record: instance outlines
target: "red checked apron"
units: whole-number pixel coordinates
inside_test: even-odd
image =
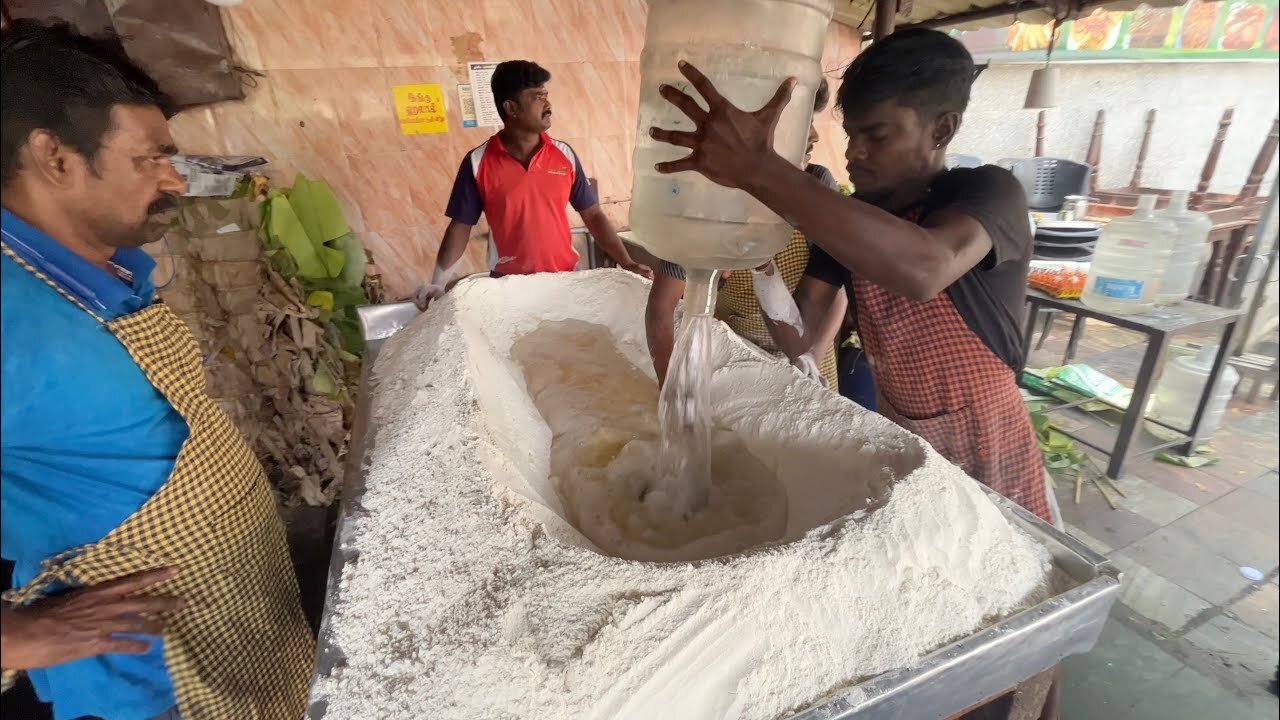
[[[151,383],[185,420],[190,430],[167,481],[142,507],[98,542],[70,549],[45,561],[44,569],[27,585],[4,594],[9,602],[26,603],[41,598],[52,583],[86,587],[145,570],[173,565],[180,567],[179,575],[147,592],[182,597],[187,606],[166,618],[165,659],[183,720],[297,720],[302,716],[313,665],[314,644],[299,602],[298,590],[282,524],[259,461],[227,417],[208,396],[199,348],[186,325],[161,303],[106,322],[4,244],[2,252],[100,322],[124,346]]]
[[[1010,369],[968,326],[945,291],[927,302],[912,301],[853,275],[859,335],[873,372],[878,400],[877,410],[904,428],[926,439],[938,452],[973,477],[1051,524],[1043,462],[1030,417]],[[900,216],[909,221],[918,221],[922,208],[918,207]]]

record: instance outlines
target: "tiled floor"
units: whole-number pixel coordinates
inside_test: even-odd
[[[1124,572],[1121,597],[1095,650],[1067,661],[1062,706],[1063,720],[1262,720],[1280,717],[1280,706],[1266,688],[1280,660],[1280,586],[1276,586],[1280,552],[1280,464],[1277,454],[1280,420],[1276,404],[1262,400],[1251,407],[1237,393],[1211,445],[1220,457],[1219,463],[1194,470],[1149,459],[1131,460],[1117,484],[1126,497],[1115,497],[1119,509],[1111,509],[1096,489],[1086,484],[1078,505],[1071,484],[1060,481],[1057,494],[1069,531],[1112,560]],[[1137,335],[1090,322],[1074,362],[1086,362],[1131,386],[1142,348]],[[1042,350],[1031,355],[1030,368],[1059,364],[1069,325],[1059,321]],[[1262,572],[1261,581],[1252,581],[1241,574],[1244,567]],[[1193,342],[1212,341],[1208,338],[1186,338]]]

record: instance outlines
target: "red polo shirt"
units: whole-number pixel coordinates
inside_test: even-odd
[[[572,244],[566,204],[581,212],[595,206],[598,200],[587,179],[577,155],[569,145],[544,133],[541,144],[526,168],[508,153],[497,134],[467,154],[458,171],[446,212],[453,221],[475,226],[482,212],[487,217],[499,259],[493,270],[501,274],[524,274],[571,271],[580,258]]]

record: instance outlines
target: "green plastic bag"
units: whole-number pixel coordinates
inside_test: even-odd
[[[1111,405],[1123,409],[1127,408],[1132,396],[1132,390],[1110,377],[1083,363],[1045,369],[1044,376],[1084,395],[1105,400]]]
[[[1064,402],[1076,403],[1097,397],[1108,402],[1085,402],[1080,405],[1081,409],[1091,412],[1114,410],[1127,408],[1132,395],[1132,390],[1104,374],[1084,364],[1023,370],[1022,381],[1036,393],[1056,398]]]

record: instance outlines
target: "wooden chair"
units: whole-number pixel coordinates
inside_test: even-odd
[[[1264,201],[1259,195],[1260,185],[1270,166],[1280,140],[1280,116],[1274,121],[1261,146],[1241,191],[1236,194],[1208,192],[1227,133],[1234,118],[1233,108],[1227,108],[1221,116],[1190,205],[1209,214],[1214,223],[1208,239],[1213,250],[1201,284],[1194,296],[1197,300],[1218,304],[1226,303],[1231,284],[1230,280],[1238,258],[1247,250]],[[1157,194],[1157,206],[1164,207],[1172,190],[1142,186],[1142,176],[1155,118],[1155,110],[1150,110],[1147,115],[1142,142],[1129,186],[1114,190],[1103,190],[1093,193],[1098,202],[1091,206],[1090,214],[1096,217],[1112,217],[1131,213],[1140,194]]]
[[[1255,160],[1247,179],[1238,196],[1237,200],[1246,200],[1258,197],[1261,184],[1280,145],[1280,115],[1273,119],[1271,128]]]
[[[1193,209],[1203,209],[1209,198],[1209,189],[1221,152],[1228,131],[1233,119],[1234,108],[1226,108],[1220,120],[1218,129],[1202,170],[1201,177],[1198,184],[1189,201],[1189,207]]]
[[[1035,143],[1035,157],[1042,157],[1046,155],[1045,148],[1045,141],[1047,121],[1047,111],[1041,110],[1038,114],[1037,119]]]
[[[1238,193],[1211,193],[1209,190],[1227,133],[1234,119],[1234,109],[1226,108],[1220,119],[1190,204],[1194,208],[1206,211],[1239,205],[1260,205],[1264,199],[1259,196],[1262,181],[1270,167],[1280,141],[1280,116],[1275,119],[1256,156],[1247,179]],[[1142,178],[1157,110],[1151,109],[1147,115],[1132,178],[1128,186],[1109,190],[1098,190],[1093,194],[1101,204],[1135,208],[1138,196],[1145,194],[1158,195],[1158,205],[1163,206],[1172,190],[1142,186]]]
[[[1145,162],[1150,147],[1150,143],[1157,110],[1153,108],[1148,110],[1144,125],[1144,130],[1134,168],[1133,174],[1127,189],[1134,191],[1141,187],[1141,180]]]
[[[1090,194],[1095,193],[1098,189],[1099,168],[1101,160],[1102,142],[1105,120],[1105,110],[1098,110],[1093,128],[1091,139],[1086,155],[1085,164],[1089,166],[1088,189]]]

